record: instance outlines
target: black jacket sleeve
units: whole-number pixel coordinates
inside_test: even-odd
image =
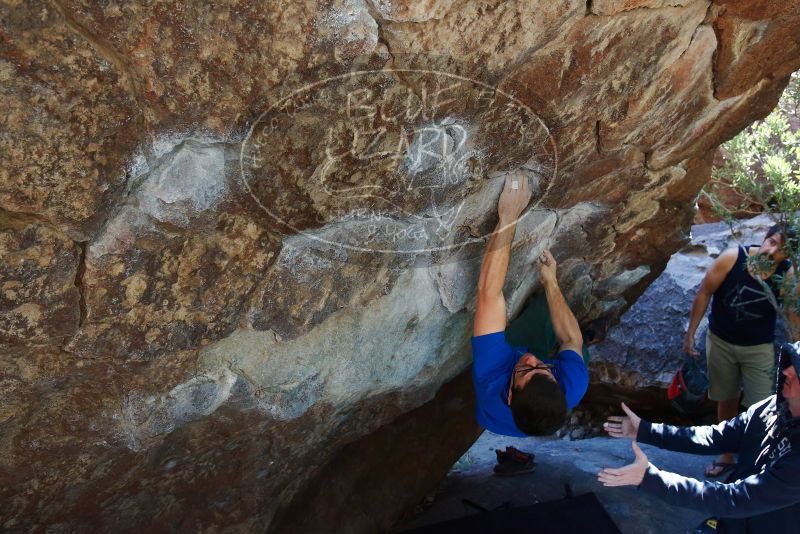
[[[636,440],[641,443],[653,445],[666,450],[706,455],[738,452],[747,425],[753,412],[752,408],[734,418],[716,425],[688,427],[681,427],[641,421],[639,427]]]
[[[718,517],[741,518],[765,513],[800,502],[800,457],[793,455],[779,460],[759,473],[729,484],[719,482],[703,481],[660,470],[651,464],[646,472],[640,488],[661,498],[671,504],[701,511]]]

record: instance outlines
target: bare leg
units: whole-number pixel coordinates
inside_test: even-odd
[[[717,401],[717,411],[718,419],[720,422],[729,420],[737,416],[739,407],[739,398]],[[730,463],[734,462],[734,454],[726,453],[718,456],[716,461],[722,463]],[[707,476],[714,476],[718,475],[722,468],[711,465],[706,468],[705,472]]]

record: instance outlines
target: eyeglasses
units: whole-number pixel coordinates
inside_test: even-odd
[[[552,373],[554,368],[553,364],[538,364],[533,366],[527,365],[523,366],[514,369],[514,374],[521,373],[533,370],[542,369],[549,371]]]
[[[531,371],[539,369],[546,370],[550,372],[553,378],[557,380],[555,366],[551,364],[546,364],[542,363],[532,366],[528,365],[524,365],[514,369],[509,386],[508,393],[508,399],[507,401],[510,405],[511,399],[512,391],[516,386],[516,378],[517,374]]]

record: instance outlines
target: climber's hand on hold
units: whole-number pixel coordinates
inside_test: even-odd
[[[506,174],[504,187],[499,199],[498,206],[498,211],[500,224],[504,226],[510,224],[515,223],[530,201],[531,195],[527,177],[522,171],[517,170]]]
[[[549,250],[544,250],[538,260],[538,270],[543,284],[552,283],[556,283],[556,272],[557,264],[552,254]]]

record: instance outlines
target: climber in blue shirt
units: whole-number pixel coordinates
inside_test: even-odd
[[[506,303],[503,292],[517,220],[529,202],[531,195],[526,176],[519,170],[507,176],[498,204],[499,222],[490,239],[481,267],[472,341],[473,357],[473,378],[477,401],[476,416],[480,425],[494,433],[517,437],[552,434],[563,425],[567,411],[577,405],[588,388],[588,371],[581,355],[583,340],[579,326],[561,292],[556,279],[556,261],[547,249],[539,257],[538,268],[558,348],[557,354],[552,359],[550,354],[534,354],[525,347],[512,346],[506,339]]]

